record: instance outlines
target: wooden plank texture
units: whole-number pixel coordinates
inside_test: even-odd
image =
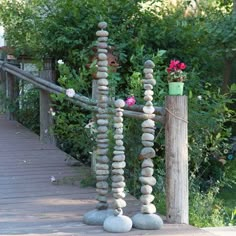
[[[0,168],[0,235],[24,235],[31,236],[35,235],[52,236],[56,235],[60,236],[95,235],[157,235],[195,235],[196,232],[198,236],[210,236],[211,234],[187,225],[175,225],[167,224],[159,231],[145,231],[134,229],[131,232],[123,234],[113,234],[104,232],[102,226],[90,226],[83,224],[82,220],[83,214],[95,208],[96,201],[95,200],[96,192],[94,188],[90,187],[83,188],[80,184],[80,180],[90,175],[90,169],[85,167],[69,167],[65,162],[67,155],[52,145],[46,144],[40,144],[38,136],[32,133],[17,122],[6,120],[4,116],[0,116],[0,159],[1,163]],[[125,214],[131,216],[139,211],[139,202],[131,196],[127,196],[127,203],[128,207],[124,209]],[[58,182],[53,185],[50,180],[51,176],[55,176]]]
[[[166,201],[167,211],[166,217],[168,222],[173,223],[182,223],[189,224],[189,203],[188,199],[189,195],[188,191],[188,134],[187,129],[188,125],[187,116],[187,96],[166,96],[166,112],[165,135],[166,177],[166,193],[167,197]]]

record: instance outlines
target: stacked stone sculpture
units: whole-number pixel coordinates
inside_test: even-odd
[[[98,194],[97,197],[98,202],[95,210],[89,212],[84,215],[84,223],[91,225],[103,225],[105,218],[110,215],[113,215],[113,210],[108,209],[107,197],[108,191],[109,186],[107,180],[109,176],[109,159],[107,155],[108,151],[109,141],[107,132],[108,132],[109,115],[108,112],[108,98],[109,90],[107,76],[108,78],[108,62],[107,57],[108,49],[107,51],[108,46],[107,42],[109,33],[105,30],[107,26],[107,22],[100,22],[97,26],[101,29],[96,32],[97,37],[98,35],[97,51],[98,55],[97,56],[98,59],[97,64],[97,72],[96,77],[98,81],[98,100],[97,104],[98,108],[97,119],[97,134],[96,141],[97,145],[96,154],[96,190]]]
[[[154,204],[152,204],[154,197],[152,194],[153,187],[156,183],[156,179],[153,177],[154,169],[154,165],[152,160],[156,155],[154,148],[155,128],[155,124],[152,118],[154,118],[154,114],[155,109],[152,103],[153,97],[153,87],[156,83],[156,82],[153,76],[153,69],[155,65],[152,61],[149,60],[144,63],[144,77],[143,82],[145,91],[144,94],[144,100],[147,102],[143,108],[144,113],[147,114],[148,119],[145,120],[142,124],[142,139],[143,149],[142,149],[139,157],[142,161],[141,168],[141,175],[139,179],[142,184],[141,191],[142,194],[140,198],[141,204],[141,212],[132,217],[133,225],[135,228],[149,230],[160,229],[163,224],[162,219],[156,214],[156,208]]]
[[[132,222],[130,218],[123,215],[122,209],[127,205],[124,199],[125,195],[124,190],[125,185],[124,178],[123,173],[124,175],[124,169],[126,165],[125,158],[125,148],[123,144],[123,108],[125,104],[124,100],[119,99],[115,101],[116,112],[114,118],[114,123],[115,133],[114,137],[115,141],[115,145],[113,153],[112,172],[112,191],[114,200],[113,201],[114,215],[109,217],[105,219],[103,226],[105,230],[109,232],[118,233],[129,232],[132,227]]]

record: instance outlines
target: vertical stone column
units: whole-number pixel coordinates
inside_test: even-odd
[[[144,93],[144,100],[147,102],[143,108],[144,113],[148,114],[148,118],[142,124],[142,132],[143,130],[142,139],[143,148],[140,154],[140,159],[142,159],[141,171],[141,175],[139,179],[142,184],[141,191],[142,194],[140,198],[141,204],[141,212],[132,217],[133,224],[135,228],[142,229],[151,230],[156,229],[160,229],[163,224],[162,219],[156,214],[156,208],[154,204],[152,204],[154,197],[152,194],[153,187],[156,183],[156,179],[153,177],[154,169],[153,159],[156,155],[154,148],[155,128],[155,122],[151,119],[155,117],[154,113],[155,109],[152,102],[153,98],[153,86],[157,83],[153,77],[153,69],[155,65],[152,61],[149,60],[144,63],[144,80],[143,80],[145,92]]]
[[[109,217],[105,219],[103,227],[106,231],[116,233],[120,233],[129,232],[132,227],[132,220],[128,217],[123,215],[122,208],[126,207],[126,203],[124,199],[125,195],[124,190],[125,185],[124,178],[124,169],[126,165],[125,158],[125,148],[123,144],[123,108],[125,104],[124,100],[119,99],[115,101],[116,112],[114,119],[114,123],[115,133],[114,137],[115,141],[115,145],[113,153],[112,172],[112,185],[113,201],[114,215]]]
[[[109,116],[108,111],[108,100],[109,89],[108,85],[109,83],[107,78],[108,76],[108,62],[107,57],[108,49],[107,51],[108,46],[107,42],[109,33],[105,30],[107,26],[107,22],[100,22],[97,26],[101,29],[96,32],[97,37],[98,35],[97,49],[98,57],[97,66],[97,75],[96,73],[98,87],[97,88],[98,93],[97,96],[97,100],[98,112],[96,116],[97,118],[97,134],[96,141],[97,145],[96,154],[96,190],[98,194],[97,197],[98,202],[95,210],[89,212],[84,215],[84,223],[91,225],[103,225],[105,218],[110,215],[113,215],[113,210],[109,210],[107,200],[108,188],[108,184],[107,180],[109,176],[109,167],[108,148],[109,144],[108,133]]]

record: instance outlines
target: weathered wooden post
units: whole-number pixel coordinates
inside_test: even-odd
[[[44,143],[50,144],[54,144],[56,143],[55,138],[52,131],[53,120],[52,116],[49,111],[50,111],[51,100],[50,95],[47,91],[43,90],[40,90],[40,141]],[[55,81],[55,71],[54,64],[51,59],[46,59],[45,58],[44,63],[43,71],[40,72],[40,76],[44,79],[48,81],[53,82]]]
[[[0,108],[0,113],[5,112],[5,102],[4,98],[6,97],[6,72],[3,70],[1,70],[0,73],[0,91],[1,95]]]
[[[7,108],[6,115],[8,120],[13,120],[14,118],[13,106],[15,95],[14,93],[15,81],[14,75],[10,74],[11,73],[6,73],[6,96],[8,100],[7,104]]]
[[[188,185],[188,132],[187,128],[188,124],[187,105],[187,96],[166,96],[166,111],[165,130],[166,164],[166,193],[167,197],[166,201],[167,209],[167,216],[166,218],[169,223],[182,223],[189,224],[189,203],[188,196],[189,198]]]

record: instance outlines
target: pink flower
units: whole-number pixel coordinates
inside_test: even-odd
[[[74,89],[71,88],[66,90],[66,94],[67,96],[72,98],[73,97],[75,96],[75,92]]]
[[[128,97],[125,102],[125,104],[129,106],[133,106],[136,102],[135,97],[133,96],[129,97]]]
[[[184,70],[186,67],[185,63],[179,63],[178,66],[179,69]]]

